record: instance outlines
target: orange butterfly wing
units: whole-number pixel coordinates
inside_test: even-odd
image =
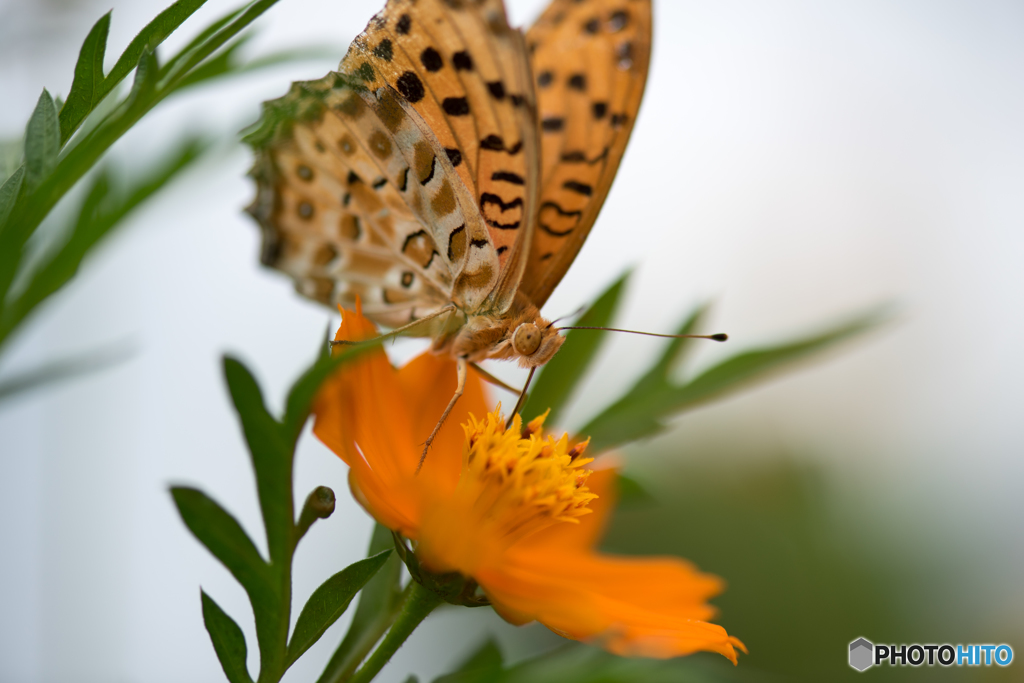
[[[520,289],[538,308],[544,304],[575,258],[596,219],[611,186],[638,113],[646,81],[651,51],[652,17],[651,0],[554,0],[527,34],[539,110],[541,147],[541,177],[537,226]]]

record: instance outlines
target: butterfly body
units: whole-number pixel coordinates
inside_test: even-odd
[[[338,70],[319,80],[296,83],[285,97],[264,104],[264,117],[248,139],[256,151],[257,198],[249,209],[263,230],[263,262],[292,276],[300,293],[330,306],[360,304],[368,318],[405,334],[431,337],[433,351],[458,359],[462,380],[466,363],[488,359],[513,360],[530,369],[548,362],[563,339],[539,311],[571,263],[595,221],[621,159],[643,94],[650,52],[651,0],[554,0],[526,35],[509,27],[502,0],[391,0],[353,43]]]

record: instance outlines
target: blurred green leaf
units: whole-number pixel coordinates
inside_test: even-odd
[[[639,507],[655,503],[656,499],[647,489],[647,488],[631,476],[620,473],[615,478],[619,507]]]
[[[57,109],[53,100],[48,91],[44,88],[26,128],[25,145],[25,166],[26,170],[25,181],[30,192],[36,189],[52,172],[56,165],[61,146],[60,130]]]
[[[132,349],[122,345],[97,350],[70,358],[49,362],[31,370],[0,380],[0,403],[9,398],[21,395],[25,392],[56,382],[103,369],[123,361],[131,355]]]
[[[670,376],[674,368],[682,362],[686,353],[698,343],[706,344],[707,340],[698,340],[691,338],[677,338],[669,341],[662,354],[657,361],[636,383],[627,395],[626,400],[630,400],[636,396],[642,396],[650,392],[670,385]],[[673,333],[679,335],[695,334],[710,308],[706,303],[695,309]]]
[[[544,367],[529,394],[521,413],[529,420],[550,408],[549,425],[557,424],[561,411],[595,356],[606,333],[598,330],[568,331],[562,351],[556,355]],[[606,289],[575,324],[579,326],[606,327],[610,324],[630,272],[626,272]]]
[[[247,650],[244,634],[234,620],[221,609],[218,604],[203,591],[201,591],[202,610],[205,625],[219,660],[227,678],[230,683],[253,683],[246,666]]]
[[[714,659],[699,655],[671,660],[659,660],[617,657],[596,648],[579,644],[570,644],[551,652],[503,669],[501,665],[501,653],[493,642],[488,641],[456,672],[435,679],[434,683],[736,683],[774,680],[756,672],[738,669],[716,654]]]
[[[13,138],[0,140],[0,184],[3,184],[21,166],[24,146],[24,142],[22,138]],[[4,222],[3,209],[0,207],[0,227]]]
[[[292,477],[292,445],[284,437],[282,426],[266,410],[260,388],[249,370],[239,361],[226,356],[223,362],[225,378],[237,412],[240,418],[256,475],[258,494],[267,535],[271,563],[286,562],[290,552],[294,515],[290,484]]]
[[[92,28],[83,43],[75,69],[74,79],[66,102],[60,109],[59,117],[62,143],[67,141],[96,104],[96,99],[100,92],[105,79],[103,71],[104,58],[111,17],[111,12],[107,12]]]
[[[392,553],[378,572],[369,580],[360,593],[356,610],[346,636],[333,655],[316,683],[327,683],[343,680],[352,673],[377,641],[381,638],[394,619],[401,594],[400,582],[402,562],[396,553]],[[368,550],[368,556],[375,556],[394,546],[392,531],[376,522]]]
[[[142,52],[136,69],[132,87],[125,102],[125,106],[129,107],[137,101],[144,102],[150,99],[156,90],[159,74],[159,66],[155,52],[147,49]]]
[[[502,653],[493,639],[488,639],[454,672],[435,679],[433,683],[489,683],[500,680],[504,674]]]
[[[0,188],[0,234],[4,233],[4,227],[20,191],[25,173],[25,167],[18,168],[5,180]]]
[[[653,435],[663,430],[668,419],[677,414],[763,380],[816,354],[877,327],[889,317],[883,309],[875,309],[820,334],[793,342],[743,353],[716,365],[689,382],[679,385],[672,382],[669,373],[673,353],[667,353],[627,394],[590,421],[579,433],[591,436],[592,447],[600,451]]]
[[[179,0],[162,12],[137,34],[120,56],[97,94],[94,104],[104,97],[138,65],[145,51],[153,52],[163,41],[197,10],[205,4],[206,0]]]
[[[188,487],[171,487],[171,493],[183,521],[196,537],[232,574],[246,590],[254,604],[258,602],[269,605],[280,601],[270,581],[270,567],[261,557],[256,547],[234,517],[201,491]]]
[[[317,642],[322,635],[347,609],[353,598],[364,586],[384,565],[393,552],[389,549],[355,563],[335,574],[314,591],[299,615],[288,649],[287,664],[289,665],[299,658],[307,649]]]
[[[167,184],[199,157],[204,146],[196,140],[181,143],[170,157],[149,173],[139,174],[128,188],[113,188],[109,172],[103,169],[95,178],[79,210],[78,217],[65,243],[42,265],[32,275],[29,283],[16,299],[8,304],[0,315],[0,343],[42,303],[66,284],[76,273],[85,256],[133,210]]]

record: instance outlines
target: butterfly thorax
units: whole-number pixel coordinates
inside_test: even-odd
[[[493,312],[469,314],[457,309],[450,319],[449,333],[436,337],[432,348],[435,353],[450,355],[455,358],[478,362],[485,359],[506,360],[517,360],[520,366],[526,369],[546,364],[560,347],[564,340],[555,327],[540,315],[539,310],[522,295],[518,295],[509,310],[504,313]]]

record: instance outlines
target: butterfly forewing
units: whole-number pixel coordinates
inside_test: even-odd
[[[499,268],[505,267],[521,234],[529,241],[531,210],[527,205],[530,182],[537,182],[535,144],[529,141],[537,123],[527,60],[520,34],[509,27],[501,0],[391,0],[354,42],[340,70],[362,80],[370,90],[386,85],[394,89],[427,125],[476,204],[488,228],[489,241],[498,258]],[[486,280],[479,275],[463,287],[479,288]]]
[[[587,236],[608,193],[629,138],[643,93],[650,59],[652,21],[650,0],[554,0],[527,34],[540,121],[541,178],[536,231],[520,290],[536,305],[542,306],[571,264]]]

